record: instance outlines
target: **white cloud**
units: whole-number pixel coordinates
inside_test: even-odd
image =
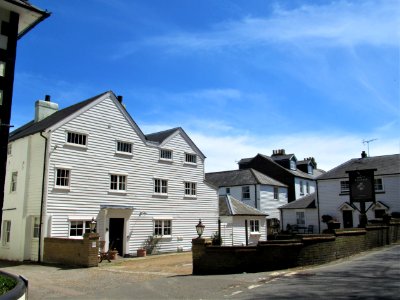
[[[273,149],[285,149],[287,153],[294,153],[299,160],[308,157],[315,157],[318,167],[327,171],[340,164],[352,158],[360,157],[362,151],[367,150],[367,146],[363,145],[361,136],[336,133],[337,134],[320,134],[305,132],[288,135],[284,134],[267,136],[252,136],[248,135],[228,136],[212,136],[198,132],[190,132],[189,134],[192,139],[207,157],[205,167],[207,172],[237,169],[237,163],[241,158],[252,157],[259,153],[270,156]],[[400,147],[398,139],[378,139],[375,144],[370,143],[370,155],[374,156],[399,153]]]
[[[335,2],[325,5],[305,5],[295,9],[289,10],[277,7],[271,16],[263,18],[248,17],[235,21],[216,24],[211,31],[197,33],[185,32],[177,32],[148,39],[144,44],[166,46],[171,51],[178,51],[187,49],[196,50],[211,50],[226,47],[238,46],[243,47],[259,46],[263,44],[277,43],[298,43],[302,41],[302,45],[323,46],[352,46],[366,44],[376,46],[398,46],[400,37],[399,22],[400,9],[397,1],[359,1],[355,2],[341,1]]]

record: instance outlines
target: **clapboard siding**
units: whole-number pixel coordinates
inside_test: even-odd
[[[172,218],[172,237],[159,240],[158,251],[163,252],[191,249],[191,239],[196,236],[195,226],[200,218],[206,226],[204,236],[210,236],[217,228],[218,211],[216,190],[204,183],[204,160],[198,154],[196,166],[186,165],[184,161],[186,152],[195,153],[181,133],[177,133],[161,147],[173,150],[173,163],[159,162],[159,147],[147,145],[125,118],[112,99],[106,99],[55,130],[51,135],[51,153],[48,171],[48,186],[47,213],[52,216],[51,227],[51,236],[67,237],[69,233],[68,216],[93,216],[99,220],[98,226],[100,235],[107,239],[105,214],[100,209],[100,205],[118,205],[133,206],[134,210],[127,222],[127,238],[125,248],[126,253],[134,254],[137,248],[141,247],[146,239],[153,234],[154,217],[163,216]],[[57,166],[71,167],[70,191],[61,191],[54,188],[55,170]],[[110,173],[127,173],[127,190],[125,195],[109,193]],[[88,134],[88,148],[84,149],[65,145],[65,137],[68,130]],[[161,197],[153,195],[154,178],[168,179],[168,197]],[[115,155],[116,140],[133,142],[133,156]],[[184,193],[184,181],[197,182],[197,198],[185,198]],[[141,211],[147,213],[139,217]]]
[[[338,220],[343,227],[343,215],[340,207],[346,202],[350,201],[349,194],[341,194],[340,185],[340,181],[345,181],[349,178],[339,178],[341,179],[319,180],[318,184],[320,215],[330,215]],[[384,189],[384,193],[376,192],[376,201],[380,201],[389,207],[388,214],[396,211],[400,211],[400,174],[393,174],[395,175],[375,176],[378,178],[382,178]],[[359,222],[359,213],[355,210],[353,213],[353,225],[357,226]],[[368,219],[375,219],[373,206],[367,213]],[[321,222],[321,230],[326,229],[326,224]],[[358,204],[354,205],[359,208]]]

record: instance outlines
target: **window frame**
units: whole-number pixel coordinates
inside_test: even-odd
[[[305,213],[305,211],[296,211],[296,224],[300,226],[305,226],[306,222]],[[301,217],[299,219],[299,216],[303,216]],[[303,222],[298,222],[301,221]]]
[[[2,229],[2,235],[1,240],[2,238],[2,244],[3,246],[7,246],[10,244],[11,240],[11,224],[12,226],[11,220],[3,220]]]
[[[311,164],[308,164],[307,169],[308,174],[311,174],[312,176],[314,168],[313,167]]]
[[[18,173],[19,172],[15,171],[11,173],[10,189],[10,193],[15,193],[17,190],[18,174]]]
[[[185,164],[196,165],[197,163],[197,154],[185,152]]]
[[[133,143],[131,142],[120,140],[116,140],[116,145],[115,153],[118,154],[130,156],[134,155],[133,154]],[[128,147],[130,151],[123,151],[123,149],[120,149],[121,147],[118,146],[122,146],[122,148],[125,148],[124,146],[126,146]]]
[[[378,178],[374,178],[374,188],[375,192],[384,192],[385,189],[384,188],[383,178],[379,177]],[[382,187],[380,189],[378,188],[377,190],[377,186],[380,187],[378,186]],[[380,183],[377,182],[381,181],[380,182]]]
[[[257,219],[250,219],[249,222],[250,234],[260,234],[260,221]]]
[[[153,181],[153,193],[154,195],[158,195],[167,196],[168,194],[168,180],[160,178],[154,178]]]
[[[350,192],[350,185],[349,180],[341,180],[340,183],[340,193],[343,194],[349,194]]]
[[[40,232],[40,217],[36,216],[34,216],[32,222],[32,238],[37,239],[39,238]]]
[[[90,226],[91,220],[87,220],[84,219],[80,220],[69,220],[68,235],[69,238],[72,239],[83,239],[83,235],[86,233],[90,233]],[[72,224],[73,222],[75,223],[81,223],[82,227],[81,228],[77,227],[76,228],[72,228]],[[80,230],[82,231],[82,235],[77,235],[79,234],[73,235],[71,235],[71,231],[73,230],[77,231],[76,233],[78,233],[78,230]],[[76,224],[78,225],[80,224]]]
[[[250,186],[246,185],[248,186],[242,186],[242,200],[249,200],[251,199]],[[247,195],[248,193],[248,197],[245,197],[245,193]]]
[[[71,185],[71,168],[68,167],[58,166],[55,167],[54,180],[54,188],[57,189],[69,190]],[[69,176],[59,176],[59,175],[58,171],[64,171],[69,174],[67,175]],[[61,182],[61,180],[67,180],[67,183],[69,184],[65,185],[58,184],[56,183]]]
[[[293,159],[291,159],[290,162],[290,169],[293,170],[297,170],[297,168],[296,161]]]
[[[153,235],[154,237],[163,238],[168,238],[172,237],[172,219],[170,218],[157,219],[159,218],[153,220]]]
[[[300,188],[300,195],[304,195],[304,191],[303,180],[300,180],[299,184]]]
[[[86,133],[66,130],[66,137],[65,141],[66,145],[73,146],[73,147],[86,148],[88,147],[88,143],[89,135]],[[70,135],[74,135],[78,136],[78,142],[70,141],[69,140]],[[79,136],[82,136],[82,139],[84,136],[84,139],[85,143],[80,143],[79,140]]]
[[[198,183],[194,182],[185,181],[184,184],[184,191],[185,197],[197,197],[197,184]]]
[[[109,191],[112,193],[125,193],[127,192],[128,176],[127,174],[115,173],[109,173]],[[115,179],[113,182],[113,177],[117,177]],[[122,187],[121,189],[121,184],[123,185]],[[112,188],[115,187],[117,188]]]
[[[273,188],[273,199],[279,201],[279,187],[275,186]]]
[[[230,187],[226,187],[225,190],[226,195],[230,195],[231,191],[230,192]]]
[[[309,194],[310,194],[310,186],[309,181],[306,181],[306,193]]]
[[[164,161],[173,161],[173,150],[161,148],[159,151],[159,160]],[[168,157],[164,157],[163,153],[164,155],[165,153],[169,153]]]

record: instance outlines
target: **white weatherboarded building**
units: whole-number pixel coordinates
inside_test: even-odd
[[[196,236],[195,226],[200,218],[205,226],[205,236],[210,236],[217,230],[218,212],[218,199],[216,190],[204,182],[204,155],[180,127],[148,135],[143,134],[121,103],[122,99],[111,92],[107,92],[61,110],[48,99],[36,103],[35,120],[14,131],[10,136],[3,216],[2,243],[0,249],[0,258],[12,260],[40,260],[43,254],[44,237],[81,238],[84,233],[89,231],[89,224],[93,217],[97,222],[97,231],[108,246],[118,249],[120,255],[136,255],[136,250],[152,241],[158,252],[169,252],[191,250],[191,239]]]
[[[319,215],[320,219],[323,215],[329,215],[341,223],[341,227],[348,228],[357,227],[359,223],[359,203],[350,203],[349,190],[349,177],[347,172],[355,170],[376,169],[374,173],[375,179],[375,190],[376,204],[369,202],[366,204],[368,220],[382,218],[384,214],[390,214],[394,212],[400,212],[400,154],[367,157],[364,153],[363,157],[352,159],[344,163],[320,176],[317,180],[318,186]],[[328,227],[320,221],[321,231]]]

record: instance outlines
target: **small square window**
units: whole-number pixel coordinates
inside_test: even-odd
[[[185,195],[188,196],[196,196],[196,183],[192,182],[185,182]]]
[[[296,221],[297,225],[303,225],[304,227],[305,223],[305,213],[303,212],[296,212]]]
[[[154,220],[154,230],[153,232],[154,236],[171,236],[172,234],[172,221],[170,220]]]
[[[340,181],[340,185],[341,193],[349,193],[350,189],[349,185],[349,181]]]
[[[159,179],[154,179],[154,193],[157,194],[167,194],[168,192],[168,182],[167,180]]]
[[[112,175],[114,174],[110,175],[110,190],[115,191],[126,191],[126,187],[127,177],[126,175]]]
[[[56,178],[55,185],[56,187],[67,188],[70,186],[70,171],[69,169],[57,168],[56,171]]]
[[[382,178],[375,178],[374,181],[374,185],[375,191],[383,191],[384,189],[383,182]]]
[[[91,221],[77,220],[75,221],[70,221],[70,229],[69,236],[72,237],[82,237],[84,233],[90,233],[90,225]]]
[[[259,228],[259,220],[250,220],[250,232],[253,233],[258,233],[260,231]]]
[[[88,135],[79,133],[71,132],[67,132],[67,143],[72,144],[84,146],[87,146],[87,136]]]
[[[188,163],[192,164],[196,164],[197,160],[197,158],[196,154],[185,153],[185,162]]]
[[[129,142],[117,141],[117,152],[127,154],[132,154],[132,143]]]
[[[172,150],[162,149],[160,149],[160,159],[163,160],[172,160]]]

